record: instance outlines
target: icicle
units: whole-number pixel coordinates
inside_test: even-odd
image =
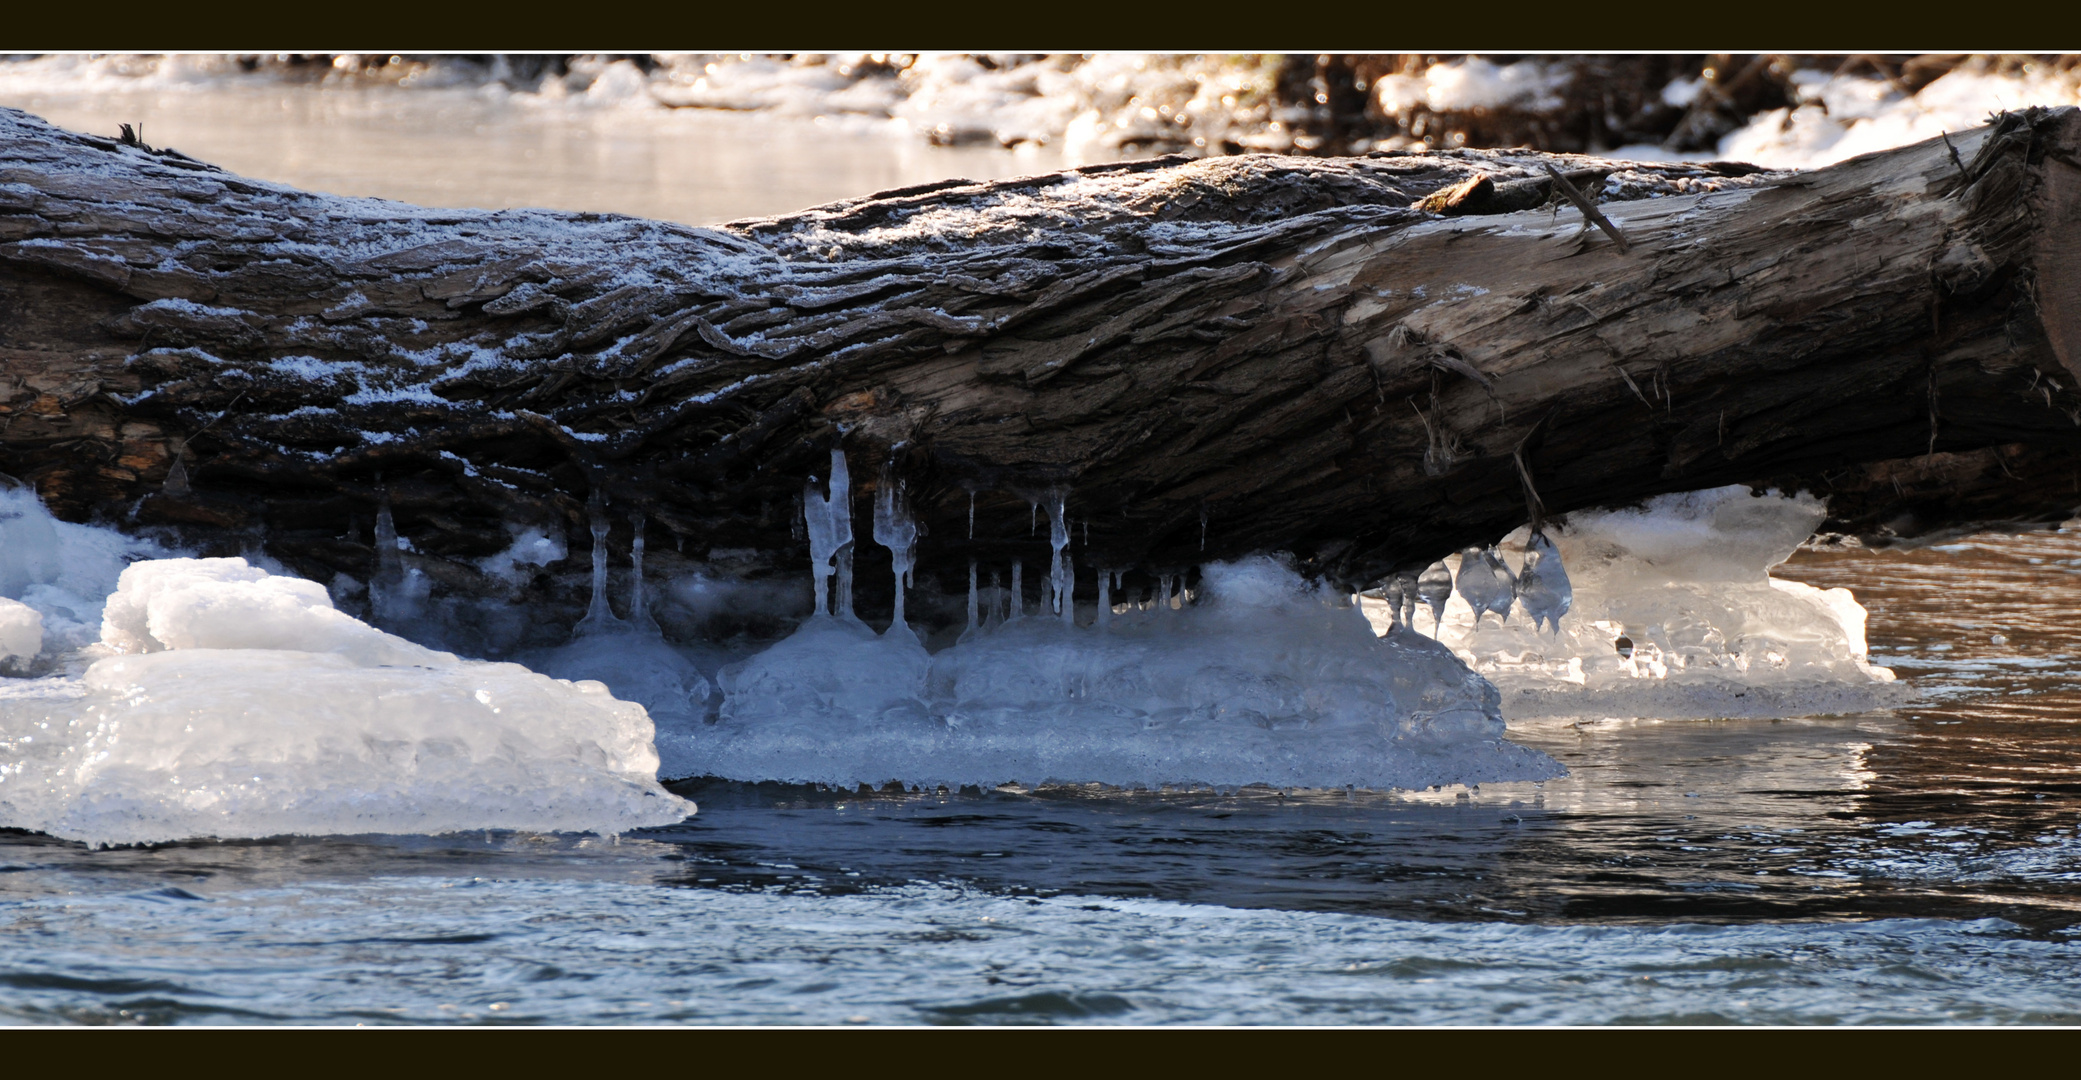
[[[1519,576],[1519,597],[1536,630],[1544,623],[1550,625],[1557,637],[1559,633],[1558,621],[1572,607],[1572,588],[1556,548],[1543,532],[1534,532],[1527,543],[1524,564]]]
[[[1160,574],[1159,579],[1159,586],[1157,592],[1157,607],[1160,612],[1166,612],[1173,609],[1171,594],[1173,586],[1173,576],[1169,574]]]
[[[1097,629],[1102,633],[1108,631],[1112,610],[1112,586],[1113,572],[1101,569],[1098,587],[1099,592],[1095,623]]]
[[[1200,550],[1204,551],[1206,547],[1207,532],[1209,513],[1206,505],[1202,503],[1199,514],[1200,532]]]
[[[975,506],[975,492],[970,490],[969,495],[968,520],[968,538],[972,540],[974,536]]]
[[[816,478],[812,475],[806,485],[803,502],[807,538],[810,544],[814,590],[814,616],[829,615],[829,579],[833,571],[832,562],[838,543],[829,515],[829,500],[818,492]]]
[[[902,484],[889,469],[885,469],[876,491],[873,532],[876,542],[890,549],[895,583],[894,611],[890,632],[902,627],[908,630],[905,618],[905,591],[911,583],[918,524],[910,515]]]
[[[1037,520],[1038,504],[1037,500],[1029,499],[1030,517],[1030,523],[1029,534],[1033,535],[1037,533]]]
[[[1399,622],[1403,626],[1413,630],[1416,605],[1420,602],[1419,575],[1416,571],[1402,571],[1395,576],[1401,587],[1399,615]]]
[[[588,508],[593,545],[592,550],[592,590],[588,611],[573,630],[575,635],[595,632],[619,625],[621,621],[612,614],[607,597],[608,559],[607,541],[609,526],[606,514],[606,500],[603,490],[596,486],[589,497]]]
[[[633,532],[631,555],[632,577],[628,622],[637,629],[652,634],[661,634],[658,625],[647,609],[646,585],[644,575],[644,559],[646,540],[647,515],[639,510],[630,515]]]
[[[852,619],[857,618],[853,604],[853,569],[854,541],[848,540],[841,547],[837,557],[836,582],[834,592],[834,614],[840,617]]]
[[[979,628],[979,606],[978,573],[976,562],[972,557],[969,561],[968,584],[967,633],[972,634]]]
[[[811,477],[806,486],[803,499],[803,517],[810,546],[815,590],[815,613],[850,617],[852,613],[851,583],[853,533],[850,518],[849,480],[843,451],[834,449],[828,497],[818,492],[815,477]],[[834,572],[838,580],[835,597],[826,586]]]
[[[1506,617],[1514,596],[1515,580],[1487,548],[1470,547],[1462,552],[1455,589],[1468,603],[1474,615],[1475,629],[1479,629],[1481,616],[1492,611]]]
[[[1080,522],[1081,530],[1081,545],[1088,548],[1088,518]]]
[[[1059,491],[1052,494],[1052,501],[1050,505],[1052,562],[1050,581],[1054,610],[1059,614],[1066,625],[1074,626],[1074,605],[1073,601],[1074,579],[1073,564],[1066,552],[1070,539],[1066,518],[1066,496]]]
[[[1517,577],[1508,567],[1495,547],[1491,545],[1483,553],[1483,558],[1489,565],[1498,582],[1498,593],[1489,610],[1496,613],[1503,622],[1507,623],[1512,606],[1518,592],[1519,583]]]
[[[1442,612],[1453,591],[1453,576],[1446,564],[1441,560],[1434,563],[1423,572],[1418,579],[1417,592],[1419,599],[1431,609],[1434,617],[1434,638],[1442,629]]]
[[[1001,580],[997,571],[993,570],[990,578],[991,598],[989,612],[989,626],[1000,625],[1009,618],[1008,605],[1009,601],[1001,585]]]
[[[387,487],[379,489],[379,505],[374,527],[376,554],[376,568],[379,576],[391,579],[402,575],[402,561]]]
[[[163,489],[167,494],[179,496],[188,494],[190,490],[188,472],[185,462],[186,453],[184,444],[175,450],[173,463],[164,481]]]
[[[1010,606],[1007,621],[1023,617],[1023,604],[1022,561],[1015,558],[1012,562],[1010,585]]]
[[[372,617],[381,622],[391,622],[394,618],[404,573],[387,487],[379,487],[379,505],[374,525],[375,567],[369,585],[369,597]]]
[[[853,577],[854,533],[850,516],[851,503],[848,471],[842,450],[833,450],[831,489],[831,516],[840,544],[836,552],[837,582],[833,605],[834,613],[839,617],[854,618],[852,582]]]

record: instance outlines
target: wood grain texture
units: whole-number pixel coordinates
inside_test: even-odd
[[[1030,500],[1066,491],[1079,564],[1154,574],[1256,551],[1290,551],[1303,569],[1352,586],[1504,533],[1526,518],[1520,455],[1548,513],[1739,481],[1850,485],[1865,521],[1887,509],[1853,467],[2014,446],[2057,462],[2081,446],[2081,372],[2076,372],[2077,111],[2010,113],[1990,127],[1804,174],[1494,151],[1331,158],[1155,159],[987,184],[955,180],[712,229],[577,212],[438,210],[299,192],[0,112],[0,468],[33,484],[61,516],[171,532],[213,551],[258,545],[310,577],[368,576],[374,506],[386,489],[416,565],[455,592],[499,593],[469,562],[505,547],[517,522],[569,529],[574,558],[531,588],[569,601],[584,555],[583,505],[594,488],[651,521],[654,566],[711,558],[741,574],[794,574],[808,557],[796,527],[803,484],[839,445],[851,455],[861,521],[884,468],[905,481],[924,527],[919,577],[965,583],[968,559],[1040,558]],[[1548,163],[1588,186],[1629,251],[1549,200]],[[1511,198],[1453,202],[1451,217],[1419,204],[1484,176]],[[2052,512],[2055,484],[2019,485],[2019,516]],[[188,482],[166,484],[178,454]]]

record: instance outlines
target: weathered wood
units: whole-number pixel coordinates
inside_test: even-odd
[[[0,110],[0,468],[35,484],[55,510],[229,550],[256,543],[307,575],[367,577],[379,485],[426,573],[459,592],[497,592],[468,562],[505,546],[509,523],[579,524],[593,488],[654,523],[652,552],[717,559],[742,574],[799,573],[799,494],[838,444],[851,453],[861,520],[884,467],[903,479],[925,528],[919,577],[1045,552],[1029,501],[1066,490],[1079,564],[1157,572],[1261,550],[1291,551],[1303,569],[1355,585],[1514,528],[1527,512],[1520,459],[1547,513],[1736,481],[1798,482],[1825,492],[1853,466],[2012,445],[2066,463],[2081,441],[2081,115],[2071,109],[2008,114],[1986,128],[1808,173],[1490,151],[1339,158],[1155,159],[995,183],[948,181],[766,219],[703,229],[596,214],[453,211],[307,194]],[[1600,198],[1599,209],[1631,244],[1624,253],[1550,192],[1549,164]],[[1884,515],[1864,472],[1859,514]],[[2057,484],[2018,487],[2043,502]]]

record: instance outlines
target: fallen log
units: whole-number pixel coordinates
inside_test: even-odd
[[[1354,159],[1163,158],[993,183],[949,181],[711,229],[582,212],[441,210],[307,193],[237,177],[171,152],[65,131],[0,109],[0,469],[34,485],[59,516],[164,532],[205,551],[264,550],[307,577],[370,576],[378,508],[387,502],[412,561],[447,590],[489,597],[506,589],[473,566],[530,524],[571,534],[573,556],[527,587],[533,600],[578,605],[589,498],[605,496],[613,551],[628,551],[631,510],[645,514],[655,566],[681,553],[741,576],[806,575],[801,496],[837,447],[849,453],[860,521],[879,483],[901,481],[921,527],[919,581],[964,589],[969,560],[1040,563],[1048,548],[1035,503],[1064,496],[1078,565],[1152,575],[1256,551],[1290,551],[1302,570],[1354,587],[1504,533],[1532,516],[1741,481],[1855,491],[1857,521],[1898,523],[1870,466],[2016,448],[1997,463],[2042,467],[1995,518],[2058,519],[2081,500],[2063,481],[2081,442],[2081,111],[2030,109],[1972,131],[1802,174],[1723,164],[1646,164],[1518,151],[1376,154]],[[1989,499],[1930,499],[1921,516],[1985,511]],[[888,582],[863,572],[863,608],[887,610]],[[1611,232],[1586,224],[1576,200],[1590,198]]]

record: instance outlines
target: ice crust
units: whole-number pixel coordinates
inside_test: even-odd
[[[1506,622],[1489,615],[1477,627],[1466,599],[1455,595],[1445,608],[1442,629],[1421,614],[1416,622],[1499,687],[1504,715],[1516,718],[1602,716],[1685,718],[1780,716],[1858,712],[1902,703],[1907,693],[1888,670],[1868,663],[1862,608],[1847,589],[1823,590],[1768,575],[1809,537],[1826,513],[1822,502],[1809,495],[1756,494],[1740,485],[1653,498],[1640,507],[1575,513],[1548,532],[1572,581],[1573,606],[1555,631],[1534,629],[1522,599]],[[1369,618],[1382,627],[1389,622],[1385,602],[1366,600]],[[1500,545],[1507,552],[1523,552],[1529,537],[1522,528]]]
[[[813,617],[788,639],[718,674],[724,696],[718,723],[689,732],[690,761],[703,775],[830,784],[990,785],[1060,781],[1147,787],[1174,785],[1403,788],[1553,777],[1563,771],[1550,757],[1505,742],[1495,691],[1441,645],[1404,631],[1379,639],[1348,599],[1310,586],[1277,560],[1262,557],[1204,567],[1199,602],[1182,608],[1121,606],[1105,629],[1067,623],[1051,610],[978,628],[955,645],[931,655],[908,632],[880,634],[856,619]]]
[[[167,559],[138,562],[123,571],[105,609],[100,657],[77,679],[50,679],[0,699],[0,824],[98,844],[145,843],[185,838],[352,833],[436,833],[481,828],[613,832],[679,821],[694,807],[657,786],[652,722],[642,706],[615,699],[599,682],[562,682],[516,664],[463,660],[385,633],[333,609],[324,586],[271,575],[238,559]]]

